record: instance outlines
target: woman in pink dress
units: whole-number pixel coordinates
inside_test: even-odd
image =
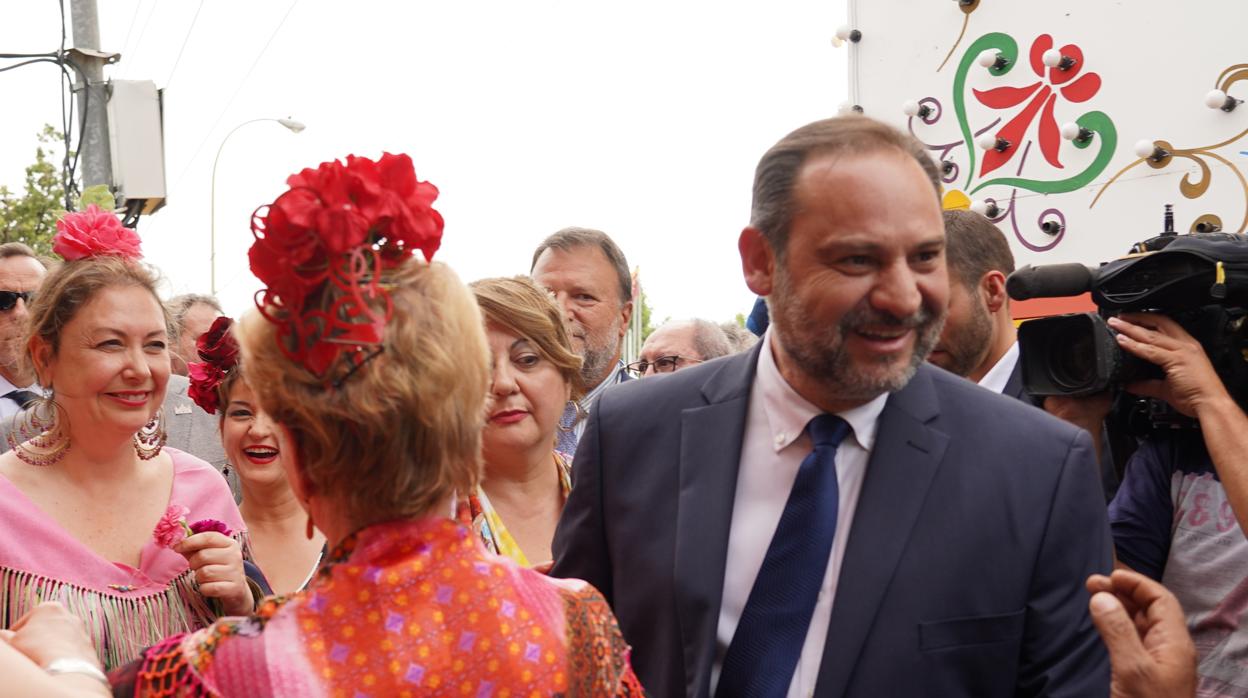
[[[154,272],[139,260],[138,238],[111,214],[92,208],[59,221],[53,249],[67,260],[49,274],[30,306],[29,357],[46,395],[16,417],[8,440],[13,450],[0,456],[0,517],[6,531],[0,542],[0,627],[9,627],[41,601],[57,601],[84,620],[102,663],[109,668],[132,660],[145,647],[170,634],[202,628],[221,615],[250,612],[254,597],[245,579],[241,546],[244,525],[225,483],[213,467],[189,455],[163,447],[164,437],[160,408],[170,370],[164,309],[156,293]],[[213,530],[188,536],[186,523],[202,521]]]

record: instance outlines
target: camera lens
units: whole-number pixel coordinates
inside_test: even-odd
[[[1076,392],[1086,388],[1096,380],[1097,375],[1095,359],[1096,355],[1095,338],[1086,328],[1071,324],[1062,327],[1051,335],[1047,353],[1052,380],[1060,388],[1069,392]]]

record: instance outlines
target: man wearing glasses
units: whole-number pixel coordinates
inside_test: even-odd
[[[720,327],[706,320],[695,319],[669,321],[657,329],[645,340],[640,355],[640,360],[628,365],[628,370],[637,377],[644,377],[671,372],[733,353],[727,337]]]
[[[13,242],[0,244],[0,419],[11,417],[22,409],[41,389],[35,382],[35,377],[29,365],[23,361],[28,303],[46,275],[46,267],[31,248],[22,243]]]

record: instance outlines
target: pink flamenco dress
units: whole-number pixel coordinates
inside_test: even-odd
[[[193,696],[407,697],[420,696],[643,696],[642,690],[628,662],[629,649],[604,598],[586,582],[550,579],[485,550],[475,532],[450,518],[429,518],[374,524],[340,542],[308,589],[286,598],[269,597],[253,617],[223,619],[207,629],[169,639],[145,652],[140,660],[112,674],[115,697]]]
[[[185,557],[150,540],[142,549],[138,568],[104,559],[73,537],[7,479],[0,476],[0,520],[5,523],[6,534],[0,544],[0,627],[8,627],[42,601],[57,601],[83,620],[105,668],[114,668],[134,660],[146,648],[171,635],[206,627],[218,618],[209,602],[199,594]],[[199,459],[174,449],[165,449],[172,457],[174,475],[169,502],[188,508],[187,520],[218,519],[228,526],[236,539],[245,544],[244,524],[227,484],[215,469]]]

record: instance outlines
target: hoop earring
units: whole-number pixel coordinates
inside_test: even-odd
[[[574,430],[576,424],[580,423],[583,419],[587,418],[588,414],[579,402],[575,400],[569,400],[568,404],[574,408],[574,417],[571,422],[564,424],[562,420],[557,427],[558,430],[566,433]],[[565,414],[567,408],[565,406]]]
[[[44,467],[60,462],[71,446],[61,415],[62,409],[55,401],[50,389],[44,389],[43,395],[30,400],[26,409],[14,416],[14,423],[5,439],[17,458],[28,465]]]
[[[160,454],[162,448],[168,440],[163,415],[163,409],[159,409],[152,419],[134,435],[133,439],[136,452],[139,458],[143,460],[150,460]]]

